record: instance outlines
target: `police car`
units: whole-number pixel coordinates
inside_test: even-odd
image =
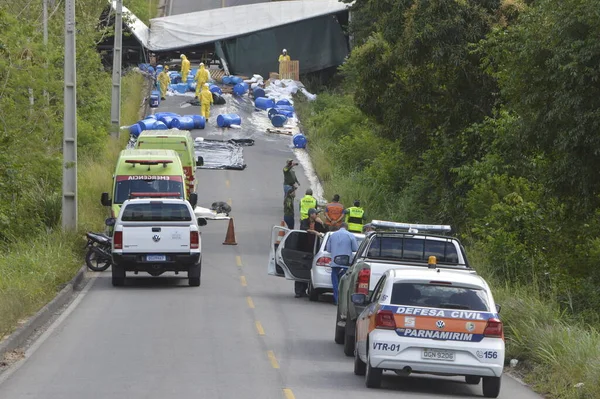
[[[366,386],[372,388],[380,387],[383,370],[395,371],[399,376],[414,373],[457,376],[464,376],[467,384],[479,384],[482,379],[483,396],[494,398],[499,395],[505,355],[503,325],[498,316],[500,307],[495,304],[489,286],[480,276],[435,268],[422,269],[390,269],[382,275],[370,297],[363,294],[352,294],[352,302],[367,305],[357,321],[354,371],[355,375],[366,375]]]

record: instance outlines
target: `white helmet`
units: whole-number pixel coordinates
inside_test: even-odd
[[[200,66],[204,66],[204,63],[202,62],[198,65]]]
[[[287,50],[285,49],[283,49],[283,53],[287,53]]]
[[[180,58],[185,58],[185,56],[186,55],[182,54],[181,53]]]
[[[209,83],[205,83],[204,86],[205,87],[209,87],[210,86]]]

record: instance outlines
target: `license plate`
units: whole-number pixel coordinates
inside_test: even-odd
[[[166,261],[166,255],[147,255],[146,257],[146,261],[151,262],[162,262]]]
[[[423,349],[422,358],[425,359],[432,360],[451,361],[455,361],[455,352],[453,351],[440,350],[430,349]]]

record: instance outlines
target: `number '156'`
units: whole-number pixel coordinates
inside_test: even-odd
[[[485,351],[484,353],[484,357],[488,359],[497,359],[498,357],[498,353],[495,351]]]

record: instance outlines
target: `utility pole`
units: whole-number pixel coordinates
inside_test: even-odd
[[[43,0],[43,42],[44,46],[47,46],[48,40],[48,0]]]
[[[75,230],[77,227],[77,120],[76,97],[76,44],[75,17],[75,0],[65,0],[65,44],[64,67],[64,117],[63,140],[63,169],[62,226],[64,230]]]
[[[111,136],[118,138],[120,134],[121,84],[122,62],[122,0],[116,0],[115,29],[113,59],[112,84],[111,120]]]

